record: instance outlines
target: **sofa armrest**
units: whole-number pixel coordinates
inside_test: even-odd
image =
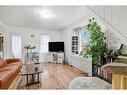
[[[11,59],[6,59],[7,64],[9,64],[15,62],[21,62],[21,59],[19,58],[9,58]]]

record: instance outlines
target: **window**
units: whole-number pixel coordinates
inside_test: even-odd
[[[72,53],[75,54],[81,54],[83,50],[88,44],[90,41],[90,33],[85,31],[85,29],[83,28],[77,28],[75,29],[74,30],[72,36]]]
[[[16,57],[21,58],[22,54],[21,40],[21,37],[19,36],[12,36],[12,51],[13,57]]]
[[[83,51],[84,48],[89,44],[90,40],[90,33],[85,31],[80,31],[79,34],[80,37],[78,38],[80,38],[79,43],[79,52]]]
[[[79,42],[79,34],[80,28],[77,28],[73,30],[72,37],[72,53],[75,54],[79,54],[79,50],[78,52],[79,46],[78,48]]]
[[[44,36],[41,36],[40,43],[40,52],[46,52],[44,53],[48,52],[48,42],[50,41],[50,37],[46,35],[42,35]]]
[[[78,54],[78,36],[73,36],[72,39],[72,51],[74,54]]]

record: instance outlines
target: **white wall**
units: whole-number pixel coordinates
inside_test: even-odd
[[[117,31],[113,30],[115,31],[112,30],[113,31],[115,36],[120,39],[123,43],[127,44],[127,40],[126,42],[127,38],[127,35],[126,37],[127,33],[127,25],[126,27],[127,19],[127,13],[126,9],[127,11],[127,6],[93,6],[89,7],[91,8],[102,17],[112,25],[118,30],[120,31]],[[109,28],[111,29],[111,27]]]
[[[89,73],[90,76],[92,72],[92,64],[91,59],[85,59],[80,56],[72,54],[71,50],[71,46],[72,42],[71,43],[72,37],[72,32],[74,28],[85,26],[88,22],[88,19],[89,15],[86,15],[85,17],[74,23],[68,27],[61,30],[62,32],[63,38],[65,45],[65,57],[66,55],[65,61],[75,67],[85,72],[87,72]]]
[[[5,41],[6,43],[5,48],[6,46],[5,50],[6,48],[5,53],[5,57],[10,58],[8,57],[12,57],[11,43],[10,36],[11,35],[17,35],[21,36],[22,40],[22,48],[23,48],[25,44],[30,44],[37,47],[36,48],[34,51],[38,52],[40,49],[40,36],[43,35],[49,35],[52,42],[53,41],[59,41],[63,40],[61,38],[61,32],[59,31],[47,30],[41,29],[27,28],[23,27],[9,26],[5,26],[5,33],[6,31],[5,36],[6,34],[5,39],[6,37]],[[35,34],[35,38],[31,38],[31,34]]]
[[[66,57],[66,61],[68,61],[68,56],[71,55],[72,55],[71,48],[72,34],[74,28],[85,26],[88,22],[88,19],[89,15],[86,16],[78,21],[67,27],[61,30],[62,32],[63,39],[65,44],[65,49]]]
[[[122,17],[125,16],[125,14],[127,15],[127,12],[125,11],[127,8],[127,7],[123,6],[125,7],[121,6],[91,6],[91,8],[95,11],[101,16],[105,19],[111,24],[115,26],[116,28],[120,30],[121,25],[122,27],[123,22],[124,22],[126,21],[122,21],[122,19],[126,19],[125,17],[124,18]],[[125,30],[125,27],[124,28]]]

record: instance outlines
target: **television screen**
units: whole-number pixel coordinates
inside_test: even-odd
[[[52,52],[64,52],[64,42],[49,42],[49,51]]]

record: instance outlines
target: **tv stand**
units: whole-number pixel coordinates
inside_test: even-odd
[[[64,61],[64,52],[49,52],[48,55],[48,62],[51,63],[61,63],[61,65]]]

